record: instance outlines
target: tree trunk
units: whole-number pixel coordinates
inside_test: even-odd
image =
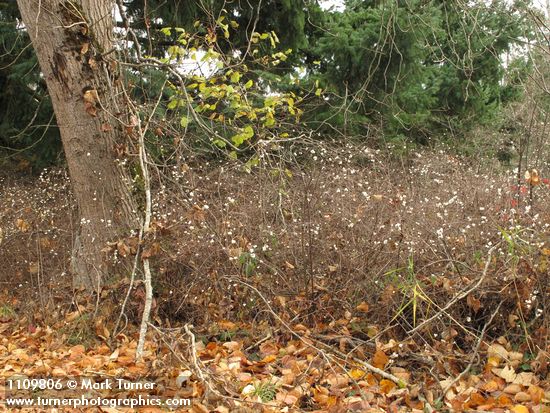
[[[110,0],[17,0],[22,17],[30,36],[51,97],[62,140],[73,189],[78,206],[80,219],[78,236],[75,241],[72,264],[74,286],[96,290],[108,272],[103,250],[107,242],[128,234],[129,230],[139,228],[137,209],[131,195],[131,182],[116,155],[115,147],[124,145],[127,131],[122,116],[127,116],[124,103],[116,89],[120,83],[116,74],[116,63],[108,57],[113,48],[113,12],[114,2]]]

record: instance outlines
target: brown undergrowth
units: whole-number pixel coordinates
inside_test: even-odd
[[[513,172],[507,173],[497,164],[463,159],[441,152],[410,152],[401,157],[353,145],[335,147],[318,144],[297,146],[263,155],[250,170],[235,162],[215,163],[191,157],[172,167],[156,170],[153,231],[139,248],[154,262],[155,320],[161,325],[178,325],[186,321],[205,328],[218,320],[277,325],[270,308],[287,323],[312,328],[330,341],[341,335],[370,343],[382,337],[401,340],[407,337],[443,346],[454,345],[465,351],[472,348],[495,308],[500,306],[486,334],[489,339],[504,336],[531,352],[548,347],[548,333],[550,190],[542,170],[540,184],[531,188],[525,181],[518,189]],[[3,234],[0,249],[0,278],[3,290],[16,298],[3,306],[24,313],[37,322],[48,313],[36,311],[38,307],[78,306],[78,296],[70,293],[69,259],[74,232],[74,208],[65,171],[48,169],[37,180],[1,177],[0,224]],[[135,253],[135,237],[129,236],[105,249],[108,260]],[[120,307],[128,282],[106,285],[101,298]],[[140,318],[142,294],[138,283],[126,309],[129,323]],[[489,251],[491,260],[482,282],[473,290],[467,291],[482,277]]]

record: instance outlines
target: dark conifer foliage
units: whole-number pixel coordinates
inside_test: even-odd
[[[36,57],[28,36],[20,22],[20,17],[17,5],[14,1],[1,1],[0,6],[0,156],[15,160],[25,167],[29,162],[38,167],[50,164],[58,159],[61,151],[61,145],[50,100],[48,96],[45,82],[41,78]]]
[[[251,32],[275,33],[279,40],[277,49],[291,52],[286,60],[268,70],[250,60],[246,76],[270,91],[293,91],[298,96],[306,96],[303,124],[329,135],[336,130],[347,135],[365,136],[373,124],[388,138],[399,137],[422,143],[444,136],[462,137],[474,125],[492,120],[502,107],[522,96],[518,84],[529,72],[529,61],[517,50],[534,36],[526,12],[531,3],[523,1],[464,2],[459,0],[358,1],[348,0],[342,10],[325,10],[314,0],[211,1],[155,0],[129,0],[122,2],[146,54],[162,58],[170,46],[177,44],[177,31],[166,37],[160,29],[169,27],[183,29],[191,33],[214,27],[222,16],[232,29],[231,38],[217,40],[219,52],[247,59]],[[25,160],[42,167],[60,159],[61,146],[45,84],[41,78],[33,51],[14,2],[4,0],[0,5],[0,141],[2,156]],[[144,100],[153,95],[165,79],[164,74],[153,71],[128,74],[135,86],[134,97]]]

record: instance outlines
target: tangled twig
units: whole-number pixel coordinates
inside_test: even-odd
[[[466,289],[459,293],[451,300],[439,311],[432,316],[422,322],[407,333],[412,334],[417,332],[426,325],[435,319],[439,318],[441,315],[446,313],[448,309],[456,303],[464,298],[477,289],[483,282],[486,278],[491,261],[492,254],[496,246],[495,244],[488,252],[487,261],[481,276],[475,284],[471,287]]]
[[[333,360],[334,356],[326,353],[326,352],[311,344],[309,340],[307,340],[291,328],[272,308],[268,301],[258,289],[250,284],[237,278],[230,278],[231,281],[240,283],[255,292],[265,304],[270,312],[283,326],[291,334],[307,346],[313,349],[323,356],[327,360]],[[344,360],[351,360],[367,370],[379,375],[384,378],[392,381],[400,387],[406,387],[406,383],[397,377],[374,366],[369,363],[354,357],[345,354],[319,341],[315,340],[318,344],[322,345],[335,355]]]
[[[451,388],[465,376],[469,372],[475,361],[478,355],[479,350],[480,346],[484,339],[485,334],[489,326],[492,322],[494,318],[499,311],[502,304],[501,301],[487,322],[484,326],[480,334],[475,347],[474,347],[472,355],[469,363],[465,369],[444,388],[442,394],[441,399],[443,399]]]

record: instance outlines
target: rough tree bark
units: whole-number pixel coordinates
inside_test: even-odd
[[[113,14],[114,2],[109,0],[17,0],[22,17],[31,39],[51,97],[62,140],[74,194],[79,208],[80,226],[73,253],[72,265],[74,286],[95,290],[106,275],[107,267],[102,250],[107,242],[127,234],[129,230],[139,228],[138,212],[131,194],[130,181],[116,155],[116,148],[122,148],[127,133],[125,104],[117,90],[120,84],[116,74],[116,63],[108,57],[113,50]]]

